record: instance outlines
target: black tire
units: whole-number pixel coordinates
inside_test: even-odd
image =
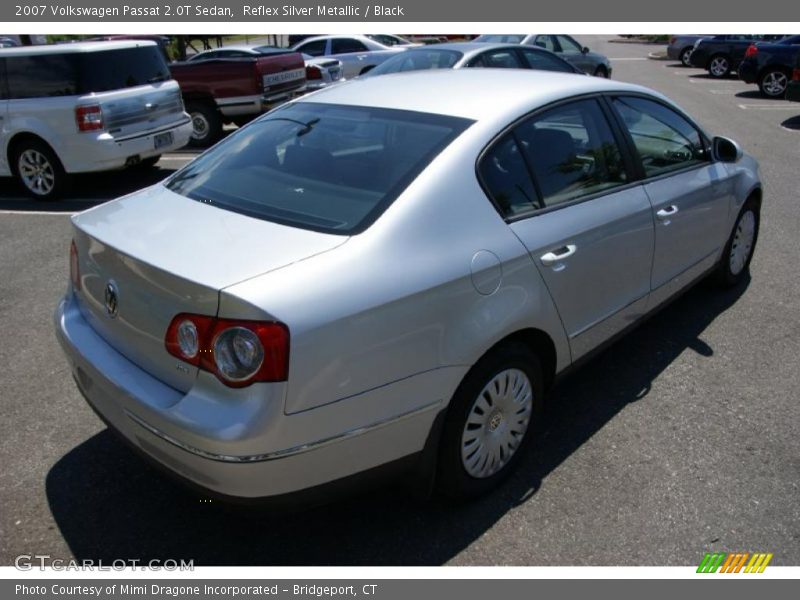
[[[201,148],[205,148],[210,146],[220,139],[222,132],[222,120],[216,107],[201,102],[195,103],[193,102],[186,105],[186,111],[192,118],[193,131],[188,143],[189,147]]]
[[[748,276],[750,263],[754,254],[758,237],[760,221],[759,205],[752,199],[748,199],[740,211],[725,247],[717,271],[717,280],[724,287],[732,287],[738,284]],[[750,220],[747,214],[752,215],[754,227],[751,244],[744,263],[740,265],[734,261],[732,254],[738,249],[737,244],[741,243],[741,234],[740,227],[744,227],[746,220]],[[739,233],[740,238],[736,240]]]
[[[143,159],[138,163],[133,168],[144,170],[150,169],[154,167],[158,163],[161,158],[161,155],[154,156]]]
[[[690,60],[691,55],[693,48],[691,45],[682,49],[679,54],[679,60],[683,67],[692,67]]]
[[[26,139],[15,144],[12,150],[12,167],[13,173],[27,195],[38,200],[49,201],[60,198],[69,186],[70,179],[57,155],[44,141],[36,139]]]
[[[758,82],[759,90],[762,96],[768,98],[784,98],[789,82],[792,76],[782,69],[773,67],[764,71],[759,78]]]
[[[607,70],[604,66],[600,65],[602,66],[598,66],[594,73],[594,76],[604,78],[608,78],[608,72]]]
[[[720,79],[728,77],[731,71],[730,59],[727,55],[721,54],[717,54],[710,58],[707,70],[708,70],[710,76],[717,79]]]
[[[498,347],[482,358],[469,372],[456,390],[449,406],[442,434],[439,452],[437,486],[440,493],[452,499],[461,500],[477,497],[497,487],[512,471],[536,434],[542,415],[544,387],[541,364],[537,356],[525,345],[518,342],[511,342]],[[510,369],[517,369],[526,375],[531,385],[532,398],[527,429],[506,462],[495,472],[487,476],[477,477],[469,473],[462,457],[462,449],[467,447],[461,439],[467,433],[468,421],[485,388],[495,377]],[[489,435],[487,426],[478,427],[473,424],[472,429],[484,430]],[[501,426],[509,426],[502,421],[509,415],[502,415]],[[487,423],[492,419],[487,415]]]

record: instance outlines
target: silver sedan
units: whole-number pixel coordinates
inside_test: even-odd
[[[725,286],[746,278],[757,238],[762,194],[756,162],[731,140],[712,136],[666,97],[644,88],[597,78],[539,71],[467,69],[401,74],[344,83],[289,103],[239,130],[163,182],[72,217],[69,287],[55,314],[55,327],[78,387],[98,414],[143,453],[189,482],[229,498],[277,497],[402,467],[453,497],[471,497],[499,485],[537,433],[545,393],[558,374],[640,321],[697,280],[711,274]]]

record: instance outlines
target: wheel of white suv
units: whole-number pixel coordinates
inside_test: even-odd
[[[725,248],[720,262],[718,274],[720,282],[725,286],[734,286],[747,276],[758,236],[760,217],[757,204],[752,200],[748,200],[741,209],[735,225]]]
[[[39,140],[32,139],[20,142],[13,148],[13,165],[14,173],[29,196],[41,200],[52,200],[58,198],[67,187],[68,177],[60,161],[53,150],[45,143]]]
[[[538,426],[541,415],[543,388],[542,370],[537,356],[526,346],[520,343],[510,343],[497,348],[476,364],[462,382],[451,401],[444,427],[440,450],[438,480],[439,489],[444,495],[457,499],[465,499],[485,493],[497,486],[513,469]]]
[[[783,98],[788,87],[789,77],[786,72],[781,69],[769,69],[761,75],[758,83],[761,94],[766,97],[773,98]]]

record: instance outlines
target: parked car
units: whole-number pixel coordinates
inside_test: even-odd
[[[190,120],[184,109],[178,85],[170,76],[167,65],[156,44],[148,41],[121,41],[117,42],[89,42],[60,45],[17,47],[0,50],[0,90],[7,91],[0,98],[0,176],[14,175],[28,194],[39,199],[55,199],[65,191],[71,174],[115,169],[125,167],[155,165],[161,154],[185,146],[191,132]]]
[[[690,57],[691,66],[704,69],[714,78],[724,78],[737,69],[744,56],[746,50],[752,43],[760,41],[777,41],[787,36],[784,35],[717,35],[697,40]]]
[[[730,286],[746,277],[758,234],[761,187],[756,162],[728,138],[713,138],[664,96],[642,87],[596,78],[511,69],[463,69],[408,73],[348,82],[290,102],[239,130],[163,182],[72,217],[70,286],[55,313],[55,328],[80,391],[103,419],[146,455],[184,479],[227,498],[272,498],[377,473],[374,469],[410,469],[448,495],[467,498],[493,488],[511,471],[541,421],[543,396],[555,377],[709,273]]]
[[[557,54],[572,64],[588,74],[603,77],[611,77],[612,67],[608,58],[601,54],[592,51],[587,47],[582,46],[573,37],[566,35],[534,34],[517,35],[511,34],[480,35],[472,41],[477,42],[502,43],[510,43],[532,45],[544,48]]]
[[[0,48],[5,48],[16,47],[20,45],[17,41],[11,38],[7,37],[0,37]]]
[[[749,46],[738,69],[739,78],[747,83],[756,83],[762,95],[771,98],[781,98],[785,96],[788,83],[791,79],[793,69],[800,51],[800,35],[793,35],[773,43],[756,43]]]
[[[405,47],[395,47],[386,46],[369,38],[365,35],[329,35],[309,38],[293,47],[293,50],[315,57],[332,57],[341,61],[345,79],[352,79],[368,71],[399,52],[405,51]]]
[[[704,37],[709,37],[706,35],[698,35],[676,35],[671,37],[667,49],[667,55],[669,59],[680,61],[682,65],[687,67],[691,66],[690,57],[694,46],[696,42]]]
[[[174,78],[179,82],[186,108],[192,118],[193,129],[189,144],[195,147],[207,147],[220,139],[224,123],[235,123],[241,125],[306,91],[306,68],[304,59],[299,53],[283,49],[265,50],[258,55],[226,48],[212,51],[182,63],[172,63],[169,68]]]
[[[583,71],[569,63],[550,51],[534,46],[523,46],[516,44],[503,44],[462,42],[439,44],[410,49],[389,59],[362,76],[367,77],[411,71],[432,69],[497,68],[535,69],[585,75]]]
[[[798,54],[792,74],[792,78],[787,87],[786,99],[791,101],[800,102],[800,56]]]
[[[421,46],[425,44],[418,42],[414,42],[397,35],[389,34],[366,34],[367,37],[387,47],[406,47],[408,48]]]
[[[314,91],[335,83],[344,81],[341,61],[335,58],[315,57],[308,55],[302,55],[306,70],[306,92]],[[205,60],[212,58],[243,58],[268,55],[287,52],[271,46],[233,45],[198,53],[190,57],[188,61]]]

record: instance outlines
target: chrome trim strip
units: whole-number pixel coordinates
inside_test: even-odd
[[[367,425],[346,431],[342,433],[315,441],[285,449],[262,454],[241,456],[217,454],[200,449],[178,440],[146,422],[126,409],[123,409],[126,415],[137,424],[154,435],[183,450],[209,460],[232,463],[247,463],[271,461],[311,451],[324,446],[351,438],[418,415],[428,411],[442,404],[440,399],[402,414]]]

